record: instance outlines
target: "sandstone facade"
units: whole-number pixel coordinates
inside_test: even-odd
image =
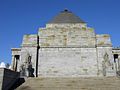
[[[104,34],[100,35],[95,33],[93,28],[87,27],[87,24],[84,22],[79,18],[72,13],[67,10],[66,10],[62,12],[57,16],[51,22],[47,23],[45,28],[39,28],[38,33],[39,34],[33,35],[24,35],[23,40],[21,47],[22,48],[12,48],[12,66],[13,70],[17,71],[21,71],[21,68],[27,68],[28,62],[32,64],[32,68],[34,69],[34,75],[36,76],[49,77],[72,77],[76,77],[103,76],[115,76],[116,74],[116,70],[119,71],[119,64],[118,59],[119,57],[114,58],[115,56],[115,52],[120,52],[117,48],[117,51],[113,49],[110,37],[108,34]],[[117,63],[117,68],[116,66]]]

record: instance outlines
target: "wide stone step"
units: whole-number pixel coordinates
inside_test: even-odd
[[[25,83],[24,83],[19,87],[15,90],[120,90],[120,79],[116,77],[106,77],[108,78],[102,77],[95,77],[89,78],[91,77],[86,78],[76,77],[72,78],[74,77],[65,78],[59,77],[49,78],[51,77],[47,77],[45,78],[28,78]]]

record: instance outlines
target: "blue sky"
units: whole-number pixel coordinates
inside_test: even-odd
[[[87,22],[88,26],[92,27],[94,28],[96,33],[99,34],[110,34],[112,40],[113,46],[120,46],[120,0],[0,0],[0,62],[2,61],[10,63],[11,61],[11,48],[15,47],[16,48],[21,46],[22,40],[24,34],[37,34],[39,26],[40,27],[45,27],[45,24],[53,17],[65,8],[67,8],[80,17],[86,22]]]

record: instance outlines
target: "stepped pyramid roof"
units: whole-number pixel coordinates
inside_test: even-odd
[[[59,23],[57,24],[62,23],[86,23],[77,16],[70,11],[66,9],[63,11],[62,11],[49,22],[48,23],[48,24],[52,24],[52,23],[54,24]]]

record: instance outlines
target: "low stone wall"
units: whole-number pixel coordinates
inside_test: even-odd
[[[3,90],[10,90],[8,89],[12,87],[12,86],[16,81],[16,80],[20,78],[20,73],[19,72],[15,72],[8,69],[2,68],[0,68],[0,89]]]

